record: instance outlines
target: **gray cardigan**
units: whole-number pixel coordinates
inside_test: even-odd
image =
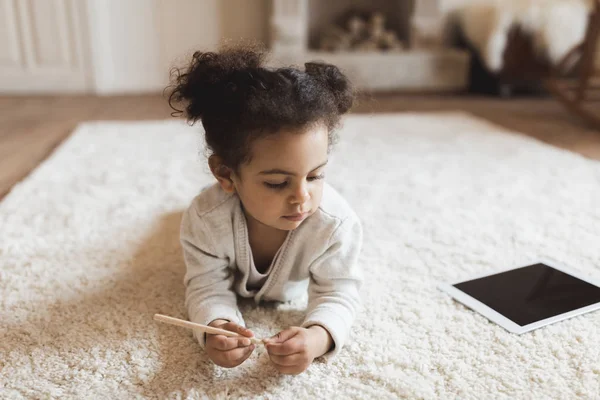
[[[301,295],[308,290],[308,304],[305,318],[301,326],[319,325],[327,329],[334,341],[334,348],[326,358],[336,355],[343,347],[360,304],[359,290],[362,282],[362,273],[357,263],[362,243],[362,229],[359,219],[344,199],[330,186],[325,183],[321,206],[295,230],[290,231],[275,259],[266,282],[259,290],[247,290],[251,253],[245,217],[238,197],[224,192],[217,183],[197,195],[183,216],[181,227],[181,240],[187,269],[184,280],[186,291],[185,303],[190,321],[207,324],[216,319],[225,319],[244,326],[244,320],[237,306],[236,294],[257,301],[288,301]],[[198,341],[204,347],[204,334],[196,334]]]

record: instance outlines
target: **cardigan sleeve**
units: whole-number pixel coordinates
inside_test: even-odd
[[[244,326],[244,320],[238,308],[236,295],[233,290],[234,272],[229,266],[229,262],[223,255],[219,256],[205,222],[192,204],[184,214],[181,222],[180,237],[186,268],[184,283],[186,289],[185,294],[185,304],[190,321],[206,325],[217,319],[224,319]],[[205,345],[205,335],[198,331],[193,332],[203,349]]]
[[[358,264],[358,258],[362,245],[362,228],[358,217],[352,216],[342,221],[329,239],[326,251],[309,266],[310,273],[307,314],[301,327],[308,327],[312,325],[319,325],[326,329],[332,337],[334,344],[333,349],[325,355],[326,359],[337,355],[346,341],[357,312],[361,304],[359,292],[363,279],[361,270]]]

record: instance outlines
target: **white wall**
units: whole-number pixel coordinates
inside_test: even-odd
[[[268,43],[268,23],[270,16],[270,0],[158,0],[159,4],[160,26],[161,35],[160,52],[161,68],[164,73],[164,80],[168,77],[167,73],[174,66],[181,66],[188,62],[193,52],[197,50],[205,51],[216,50],[221,43],[228,40],[249,39]]]
[[[43,93],[88,92],[102,94],[153,92],[162,91],[169,81],[170,66],[184,64],[195,50],[215,50],[223,40],[244,38],[267,41],[270,0],[0,0],[0,93]]]
[[[162,76],[160,65],[160,50],[158,44],[161,40],[159,26],[158,0],[88,0],[88,25],[90,41],[89,47],[93,69],[93,87],[96,92],[102,94],[124,92],[156,91]]]
[[[86,51],[87,39],[85,27],[85,13],[80,0],[0,0],[0,92],[27,93],[80,92],[90,90],[90,70]]]
[[[94,70],[94,91],[101,94],[109,94],[162,91],[169,82],[170,67],[184,65],[195,50],[215,50],[223,40],[245,38],[267,41],[268,3],[264,0],[88,0],[88,11],[90,34],[90,45]]]
[[[170,67],[184,64],[195,50],[215,50],[221,41],[228,38],[238,39],[242,37],[266,41],[268,14],[268,3],[264,0],[88,0],[88,13],[90,33],[90,46],[94,71],[94,91],[101,94],[162,91],[168,83]]]

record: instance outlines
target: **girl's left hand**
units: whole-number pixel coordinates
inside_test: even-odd
[[[326,330],[319,326],[313,326],[309,328],[295,327],[291,327],[266,340],[265,341],[265,346],[271,360],[278,371],[284,374],[296,375],[306,370],[316,357],[323,355],[329,347],[327,343],[331,343],[331,338]]]

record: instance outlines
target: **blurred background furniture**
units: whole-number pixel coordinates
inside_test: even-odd
[[[592,0],[525,0],[521,1],[489,2],[467,2],[453,11],[449,19],[454,37],[450,40],[471,53],[471,62],[469,74],[469,92],[490,94],[509,97],[515,94],[536,94],[545,93],[544,80],[550,76],[551,72],[571,50],[583,42],[590,13]]]
[[[600,130],[600,109],[599,105],[600,99],[600,65],[599,60],[600,48],[599,44],[600,30],[600,0],[595,0],[595,8],[590,16],[584,41],[572,49],[550,73],[549,78],[545,80],[545,85],[552,94],[569,110],[593,125],[596,129]],[[574,76],[566,79],[565,76]]]
[[[470,93],[494,95],[507,98],[517,95],[538,95],[543,93],[543,78],[549,74],[551,66],[547,59],[540,57],[533,45],[530,34],[518,26],[513,26],[506,34],[506,46],[501,57],[501,67],[496,71],[491,71],[481,52],[462,35],[458,39],[458,45],[469,50],[471,55],[468,77],[468,89]]]

